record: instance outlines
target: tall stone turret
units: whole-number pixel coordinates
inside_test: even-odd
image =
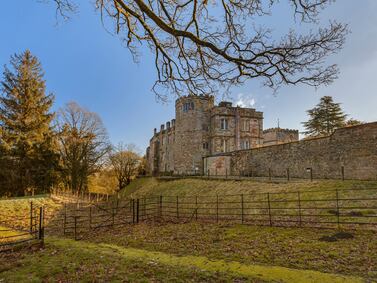
[[[210,116],[211,110],[214,106],[214,96],[200,96],[188,95],[177,99],[175,105],[176,114],[175,129],[175,143],[174,147],[175,157],[175,173],[202,173],[202,157],[209,154],[210,136],[210,131],[209,127],[211,118]]]

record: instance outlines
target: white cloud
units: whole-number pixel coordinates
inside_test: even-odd
[[[236,98],[234,102],[235,104],[236,105],[240,107],[248,107],[246,108],[254,107],[254,106],[256,102],[255,98],[253,98],[251,94],[249,94],[239,93]]]

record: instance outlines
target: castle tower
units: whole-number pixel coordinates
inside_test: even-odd
[[[175,105],[176,114],[175,129],[176,127],[175,136],[174,152],[175,160],[174,169],[175,173],[201,173],[203,169],[202,158],[210,153],[209,151],[210,141],[210,111],[214,106],[214,96],[202,96],[188,95],[177,99]]]

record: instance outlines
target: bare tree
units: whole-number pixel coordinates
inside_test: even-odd
[[[118,146],[114,147],[109,157],[110,163],[118,181],[118,189],[120,190],[126,187],[131,181],[133,177],[137,175],[139,165],[141,161],[141,157],[137,152],[136,147],[132,144],[127,145],[120,143]]]
[[[100,170],[105,161],[105,157],[110,149],[110,145],[106,130],[103,125],[101,120],[97,114],[81,108],[78,104],[71,102],[58,112],[57,124],[58,134],[58,140],[61,159],[63,182],[73,191],[79,192],[87,190],[88,176],[92,175]]]
[[[141,44],[146,44],[155,55],[155,65],[157,76],[153,89],[158,96],[162,97],[163,90],[169,90],[174,93],[211,94],[216,93],[220,88],[225,90],[232,86],[242,84],[245,80],[260,78],[265,85],[275,90],[282,85],[305,84],[316,87],[329,84],[337,77],[338,69],[335,64],[327,65],[323,62],[330,55],[337,52],[344,45],[347,26],[333,21],[324,27],[319,27],[319,13],[334,0],[284,0],[292,9],[293,18],[297,21],[311,23],[316,30],[301,34],[292,30],[279,39],[273,39],[271,29],[258,23],[258,18],[272,15],[273,8],[281,1],[275,0],[222,0],[218,1],[178,0],[96,0],[96,5],[100,12],[104,22],[115,25],[115,32],[120,35],[136,59]],[[73,0],[54,0],[58,5],[58,12],[65,16],[74,7]]]

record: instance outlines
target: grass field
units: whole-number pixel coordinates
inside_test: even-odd
[[[337,189],[341,191],[345,189],[377,189],[377,181],[353,181],[348,180],[344,181],[336,180],[316,180],[312,182],[308,181],[280,182],[262,182],[250,180],[244,180],[240,181],[234,180],[219,180],[183,179],[169,181],[161,180],[154,178],[143,178],[137,179],[133,182],[121,192],[121,196],[134,198],[153,195],[174,195],[182,196],[205,195],[214,195],[260,193],[266,193],[287,192],[298,191],[303,192],[312,191],[333,190]]]
[[[184,255],[177,255],[173,253],[155,251],[110,243],[97,243],[82,241],[76,242],[72,240],[51,238],[47,241],[45,250],[31,251],[11,260],[4,258],[0,268],[0,281],[9,282],[136,282],[306,282],[363,282],[363,278],[315,271],[256,264],[247,264],[231,260],[225,260],[188,253]]]
[[[81,241],[47,236],[45,249],[26,250],[17,254],[0,256],[0,282],[160,282],[372,282],[377,281],[377,231],[355,230],[342,231],[331,229],[262,227],[222,223],[216,224],[204,224],[199,222],[181,223],[169,223],[147,222],[108,230],[95,230]],[[187,179],[168,181],[162,181],[152,178],[146,178],[135,181],[120,194],[125,198],[133,197],[137,198],[154,195],[177,195],[182,196],[273,192],[310,191],[358,189],[377,188],[377,182],[345,181],[326,181],[279,183],[267,183],[248,181],[230,181]],[[0,206],[7,207],[7,214],[27,212],[29,201],[16,202],[0,202]],[[59,210],[59,205],[48,199],[40,198],[41,203],[52,206]],[[364,197],[368,195],[360,190]]]

